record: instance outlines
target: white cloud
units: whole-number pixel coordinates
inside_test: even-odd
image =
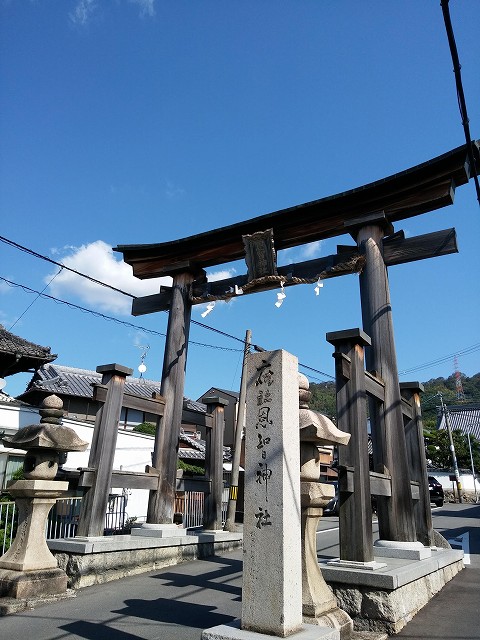
[[[298,247],[292,247],[280,250],[277,255],[279,265],[291,264],[308,260],[311,260],[320,257],[322,246],[322,240],[318,240]]]
[[[0,294],[7,294],[11,292],[12,291],[12,287],[5,282],[4,281],[0,281]],[[0,312],[1,314],[1,309]]]
[[[301,257],[308,260],[313,259],[320,256],[321,252],[321,245],[323,241],[319,240],[314,242],[309,243],[303,246],[301,252]]]
[[[80,0],[77,4],[74,9],[69,15],[70,20],[75,24],[81,26],[85,26],[88,22],[91,16],[96,9],[96,4],[95,0]]]
[[[99,240],[92,243],[75,248],[69,248],[70,253],[57,261],[75,270],[136,296],[142,296],[157,293],[161,285],[171,285],[171,278],[161,278],[145,280],[141,280],[133,276],[131,267],[124,262],[120,254],[116,257],[111,246]],[[92,282],[70,271],[62,270],[49,286],[48,293],[56,297],[71,299],[73,295],[94,310],[118,314],[129,315],[131,311],[131,298]],[[45,278],[45,283],[49,282],[58,270],[57,269]]]
[[[185,190],[181,187],[176,185],[169,180],[166,180],[165,189],[165,194],[167,198],[171,200],[179,198],[185,195]]]
[[[233,269],[226,269],[210,273],[207,274],[207,280],[210,282],[221,281],[219,280],[228,279],[234,277],[236,270],[232,268]]]
[[[69,13],[69,17],[72,23],[78,26],[84,27],[88,24],[93,14],[99,7],[97,0],[78,0],[72,12]],[[139,14],[141,18],[149,17],[152,18],[155,16],[155,0],[128,0],[129,3],[137,6],[139,10]],[[102,8],[105,8],[105,3]]]
[[[140,9],[140,17],[155,17],[155,0],[129,0],[129,2],[138,5]]]

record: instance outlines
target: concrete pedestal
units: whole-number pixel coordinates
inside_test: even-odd
[[[240,628],[240,621],[237,620],[228,625],[219,625],[203,631],[201,638],[203,640],[272,640],[272,635],[260,633],[244,630]],[[287,636],[292,640],[339,640],[340,636],[338,630],[327,627],[317,627],[310,625],[302,625],[299,631]]]
[[[48,548],[45,537],[45,525],[48,514],[58,497],[65,494],[69,483],[38,479],[29,479],[16,481],[8,490],[15,498],[19,513],[19,520],[17,534],[11,548],[0,558],[0,610],[4,599],[25,600],[29,598],[41,599],[47,596],[65,594],[67,590],[67,574],[58,567],[57,560]],[[24,603],[19,609],[28,606]]]
[[[173,524],[155,524],[145,523],[138,527],[132,528],[131,533],[132,536],[139,536],[159,538],[180,537],[184,537],[188,535],[186,529]]]
[[[68,483],[48,480],[18,480],[9,489],[17,504],[19,515],[17,534],[13,543],[10,548],[0,559],[0,580],[3,569],[18,571],[27,571],[51,569],[57,568],[57,561],[48,548],[45,537],[45,524],[49,511],[56,502],[56,498],[62,496],[68,488]]]
[[[57,567],[53,569],[37,570],[25,572],[10,570],[0,570],[0,598],[11,598],[20,599],[65,593],[67,590],[67,576],[65,572]]]

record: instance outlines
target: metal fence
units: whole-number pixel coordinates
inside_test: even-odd
[[[0,502],[0,549],[2,556],[10,546],[14,538],[17,525],[17,517],[16,506],[14,502]]]
[[[78,497],[58,498],[48,516],[45,533],[47,539],[54,539],[75,537],[78,525],[82,498]],[[4,554],[10,546],[16,534],[18,515],[18,511],[14,502],[0,502],[0,555]],[[109,497],[105,522],[104,535],[112,535],[116,533],[123,532],[127,516],[125,509],[126,505],[126,496],[114,494]]]
[[[205,496],[205,492],[195,491],[187,491],[176,496],[175,507],[176,513],[182,514],[182,523],[185,528],[199,528],[203,526],[203,517]],[[222,497],[222,523],[224,524],[226,520],[229,492],[229,486],[223,488]]]
[[[81,507],[81,497],[58,498],[49,514],[46,525],[46,539],[68,538],[75,537],[78,525]],[[185,528],[200,528],[203,524],[204,499],[205,493],[198,491],[187,491],[177,495],[175,503],[175,512],[182,514],[182,523]],[[104,535],[114,535],[120,533],[127,532],[125,528],[128,517],[126,510],[126,496],[112,493],[109,497],[105,521]],[[0,502],[0,555],[3,555],[10,546],[15,536],[17,525],[18,513],[14,502]],[[222,519],[225,523],[229,489],[225,486],[222,497]]]

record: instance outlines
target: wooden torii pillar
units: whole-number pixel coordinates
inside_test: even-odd
[[[159,483],[156,491],[150,493],[147,518],[148,523],[163,524],[172,524],[174,515],[178,450],[182,416],[186,366],[191,313],[191,304],[189,300],[190,286],[195,276],[189,271],[182,271],[173,275],[173,283],[171,293],[171,303],[167,331],[160,392],[165,401],[164,414],[156,434],[152,463],[153,468],[159,473]]]
[[[416,534],[410,485],[409,471],[401,402],[388,277],[384,259],[382,242],[385,235],[392,235],[393,229],[383,212],[350,222],[349,227],[357,227],[353,233],[360,251],[365,257],[365,266],[360,276],[360,288],[363,329],[371,339],[371,345],[365,347],[367,370],[382,380],[385,386],[384,403],[370,402],[370,419],[373,442],[374,470],[391,477],[391,497],[387,500],[379,496],[378,503],[380,538],[393,541],[416,542]]]
[[[337,425],[340,430],[351,434],[351,442],[346,446],[338,447],[339,463],[339,493],[340,499],[339,532],[340,559],[364,563],[374,563],[371,496],[368,448],[366,401],[366,382],[364,368],[364,348],[372,343],[369,337],[360,328],[327,333],[326,339],[335,347],[334,355],[335,361],[336,385]],[[349,470],[353,470],[353,474],[349,474]]]

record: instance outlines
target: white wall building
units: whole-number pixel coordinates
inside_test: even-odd
[[[135,471],[144,472],[146,465],[151,465],[151,456],[154,444],[154,438],[149,435],[119,429],[115,453],[114,464],[114,470]],[[32,424],[38,424],[40,420],[38,409],[12,399],[0,393],[0,434],[3,430],[6,435],[12,435],[19,429]],[[9,448],[0,443],[0,488],[5,489],[6,483],[10,480],[12,473],[22,465],[25,452],[21,450]],[[136,517],[141,520],[146,517],[148,501],[148,490],[126,490],[127,504],[126,509],[128,517]],[[82,440],[92,443],[94,424],[63,418],[63,425],[72,428]],[[76,470],[82,467],[87,467],[90,451],[90,445],[85,452],[70,452],[63,467],[66,470]],[[115,489],[113,493],[122,493],[122,489]]]

